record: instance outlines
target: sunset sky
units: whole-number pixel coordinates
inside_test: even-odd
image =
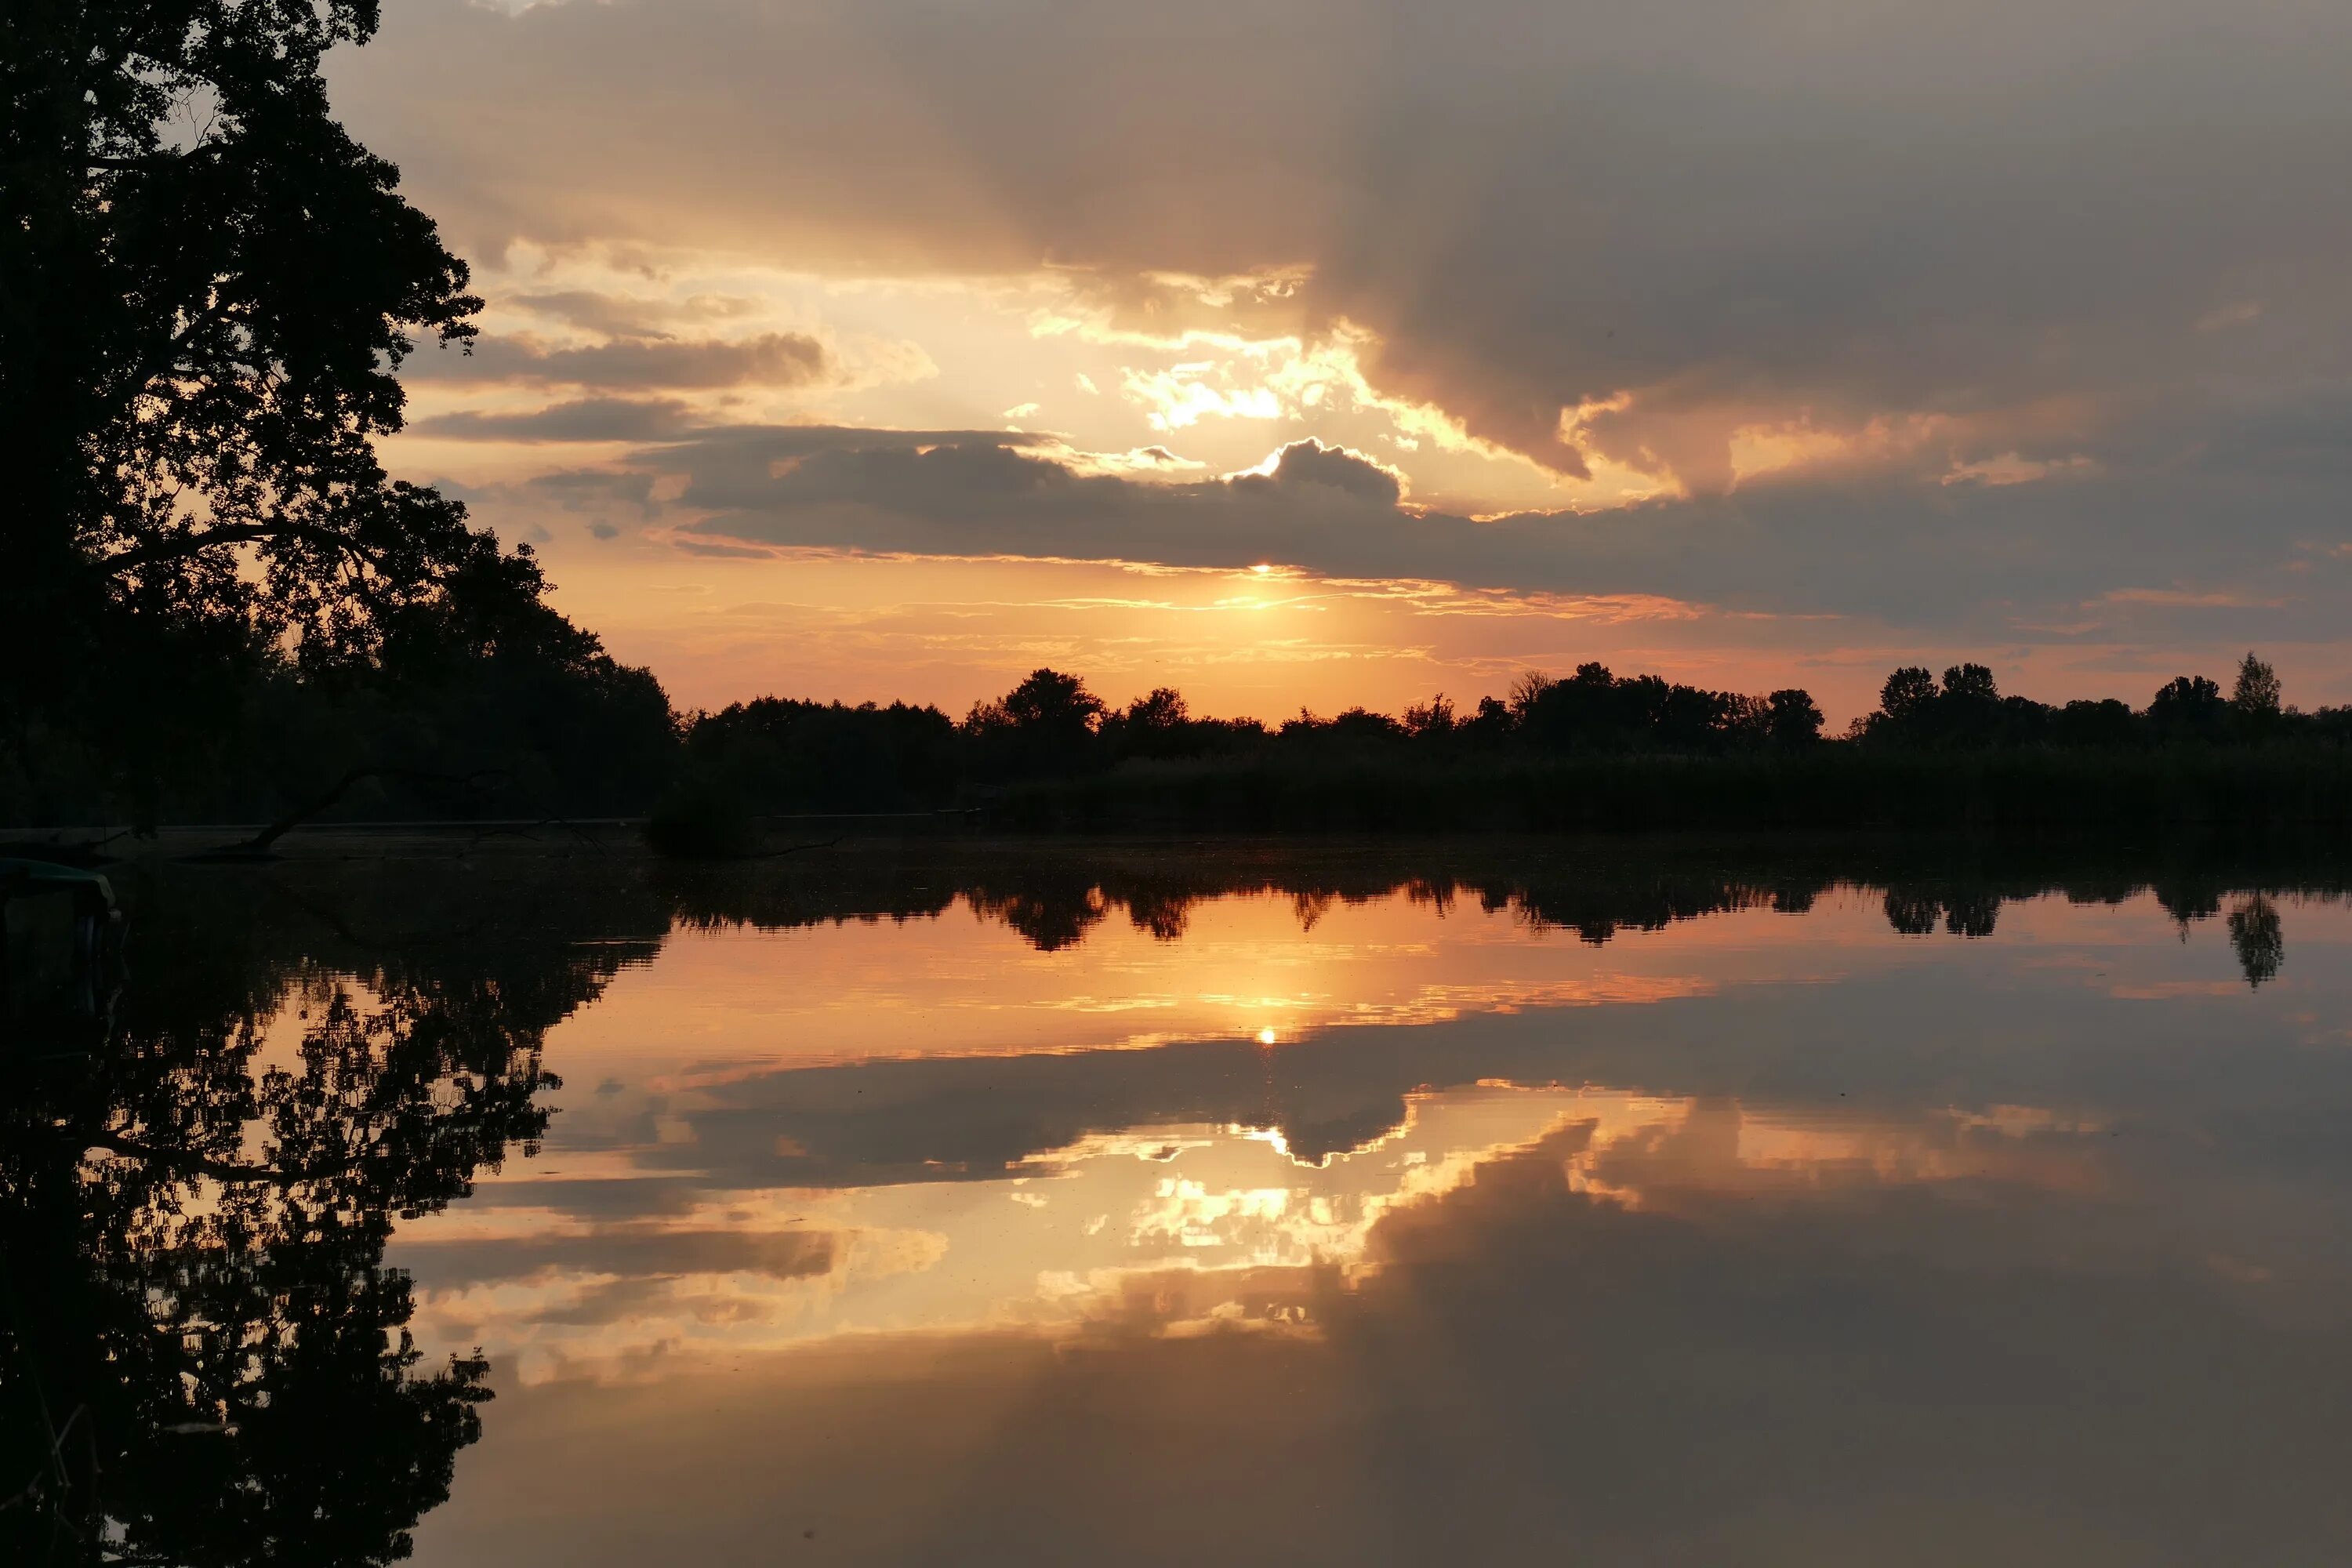
[[[1022,0],[390,0],[378,40],[333,62],[337,107],[475,267],[484,336],[471,357],[425,348],[409,366],[410,426],[386,456],[546,557],[561,606],[694,707],[763,694],[936,701],[956,712],[1042,663],[1076,670],[1113,700],[1172,683],[1206,711],[1260,715],[1501,692],[1517,671],[1589,659],[1741,690],[1801,683],[1843,723],[1895,662],[1980,658],[2030,696],[2128,698],[2260,647],[2305,707],[2352,697],[2352,8],[2332,0],[1701,3]]]

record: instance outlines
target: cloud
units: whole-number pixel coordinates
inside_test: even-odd
[[[597,345],[553,347],[528,335],[487,336],[477,342],[471,353],[420,355],[411,362],[412,379],[542,386],[573,386],[625,389],[704,389],[754,385],[788,388],[817,384],[835,377],[839,370],[825,345],[803,333],[772,332],[743,339],[679,339],[664,336],[621,337]]]
[[[1302,487],[1318,486],[1378,505],[1393,506],[1402,499],[1402,487],[1399,473],[1365,454],[1309,439],[1288,444],[1276,454],[1270,473],[1236,476],[1231,482],[1237,488],[1253,493],[1268,486],[1276,494],[1297,495]]]
[[[1426,579],[1525,592],[1654,595],[1763,615],[1874,616],[1902,627],[2058,641],[2084,637],[2123,616],[2193,606],[2173,591],[2189,585],[2204,604],[2263,605],[2263,636],[2322,637],[2352,599],[2352,563],[2318,548],[2340,531],[2341,462],[2294,463],[2297,442],[2236,447],[2215,416],[2203,455],[2157,473],[2094,474],[2014,483],[1916,484],[1906,470],[1759,481],[1727,495],[1666,499],[1593,512],[1527,513],[1486,521],[1402,508],[1397,474],[1364,455],[1308,441],[1280,448],[1263,469],[1220,479],[1166,479],[1098,469],[1043,437],[973,432],[891,432],[789,426],[704,432],[635,455],[631,463],[681,482],[679,536],[707,542],[932,555],[1005,555],[1237,568],[1269,561],[1334,577]],[[2207,521],[2260,482],[2266,504],[2225,532]],[[2297,422],[2272,415],[2253,426],[2273,434]],[[2165,588],[2167,595],[2116,595],[2130,587]]]
[[[689,429],[698,422],[687,405],[669,399],[597,397],[561,403],[526,413],[454,412],[414,420],[407,428],[416,434],[448,440],[525,443],[637,442],[664,438]]]
[[[2005,0],[1963,12],[1837,1],[1797,14],[1764,0],[1725,0],[1697,27],[1673,8],[1475,0],[1438,12],[1407,0],[1299,0],[1271,19],[1239,0],[1107,14],[1098,26],[1068,27],[1052,7],[971,10],[892,0],[854,7],[698,0],[507,8],[423,0],[396,10],[377,44],[337,59],[337,99],[465,247],[492,256],[515,238],[698,247],[784,257],[818,272],[1026,272],[1044,259],[1078,268],[1122,325],[1164,333],[1202,321],[1255,332],[1359,323],[1376,335],[1375,383],[1460,416],[1471,430],[1573,474],[1599,457],[1670,472],[1693,492],[1727,489],[1733,433],[1806,416],[1826,430],[1917,416],[1980,420],[2063,402],[2084,416],[2066,440],[2108,433],[2146,396],[2346,377],[2352,308],[2337,283],[2352,253],[2352,210],[2326,199],[2352,132],[2352,22],[2294,0],[2085,0],[2063,7]],[[1563,439],[1560,411],[1615,401],[1577,440]],[[495,142],[467,106],[500,106]]]
[[[940,554],[1005,553],[1059,558],[1127,559],[1181,565],[1248,564],[1289,547],[1323,554],[1316,542],[1333,529],[1367,531],[1405,521],[1393,508],[1400,493],[1394,474],[1362,456],[1307,440],[1282,449],[1266,471],[1216,480],[1153,483],[1110,472],[1083,473],[1049,452],[1027,452],[995,436],[950,440],[885,440],[883,433],[783,430],[768,440],[746,431],[715,461],[694,443],[647,457],[656,468],[681,467],[689,478],[679,504],[704,514],[690,531],[761,543]]]
[[[677,1227],[627,1220],[591,1226],[538,1226],[481,1239],[404,1241],[403,1262],[427,1288],[437,1289],[524,1279],[549,1269],[575,1268],[601,1274],[661,1278],[699,1273],[748,1273],[781,1279],[819,1277],[838,1267],[843,1239],[828,1232],[806,1230],[771,1231]]]
[[[756,313],[761,302],[750,298],[704,293],[681,301],[577,289],[521,290],[500,297],[498,304],[541,315],[605,337],[660,336],[664,328],[684,321],[701,322],[736,318]]]

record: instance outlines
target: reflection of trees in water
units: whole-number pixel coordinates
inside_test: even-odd
[[[1941,910],[1940,902],[1932,897],[1924,897],[1913,891],[1898,889],[1889,889],[1885,897],[1885,912],[1890,927],[1901,935],[1922,936],[1933,933]]]
[[[2000,891],[1979,887],[1961,887],[1930,890],[1898,886],[1887,889],[1883,904],[1889,925],[1897,933],[1909,936],[1930,936],[1940,924],[1948,934],[1973,939],[1991,936],[1996,927],[2002,899]]]
[[[2230,911],[2227,923],[2230,939],[2250,988],[2276,977],[2284,960],[2284,942],[2280,917],[2271,900],[2258,892],[2240,898]]]
[[[741,922],[770,930],[842,921],[936,918],[961,899],[983,918],[1002,921],[1043,952],[1074,948],[1123,911],[1132,927],[1161,941],[1181,940],[1199,904],[1220,898],[1266,894],[1288,900],[1301,931],[1313,931],[1333,909],[1401,897],[1445,913],[1461,898],[1491,913],[1508,910],[1536,930],[1568,930],[1591,944],[1710,914],[1763,909],[1801,915],[1832,890],[1877,891],[1890,929],[1912,936],[1990,937],[2006,903],[2055,894],[2074,904],[2112,905],[2148,893],[2183,926],[2218,915],[2230,889],[2259,884],[2336,896],[2352,878],[2330,854],[2298,850],[2271,860],[2163,861],[2104,850],[1916,846],[1897,856],[1884,850],[1759,850],[1738,857],[1629,844],[1601,854],[1465,843],[1431,850],[1323,851],[1309,846],[1224,849],[1216,854],[1090,852],[1052,843],[975,852],[939,846],[846,851],[756,868],[657,869],[658,893],[679,923],[704,928]],[[2256,984],[2278,972],[2277,912],[2266,903],[2251,946],[2231,938]]]
[[[1454,847],[1422,864],[1412,851],[1361,854],[1261,851],[1214,856],[1086,854],[1046,845],[988,854],[848,851],[834,861],[811,857],[782,868],[685,874],[664,867],[661,889],[680,923],[705,928],[740,922],[773,930],[850,920],[935,918],[961,899],[980,916],[1004,923],[1043,952],[1079,945],[1118,915],[1158,941],[1181,941],[1198,905],[1215,899],[1260,894],[1287,900],[1301,931],[1313,931],[1335,909],[1400,898],[1446,914],[1459,900],[1596,944],[1705,915],[1757,909],[1801,915],[1836,889],[1875,892],[1891,930],[1908,936],[1990,937],[2007,903],[2054,894],[2076,904],[2113,905],[2148,893],[2183,926],[2218,915],[2230,889],[2255,882],[2335,894],[2352,879],[2319,856],[2289,865],[2179,862],[2151,868],[2130,859],[2074,860],[2060,854],[1961,858],[1922,851],[1901,859],[1863,852],[1699,857],[1633,846],[1604,856]]]
[[[467,1357],[429,1367],[404,1329],[414,1309],[407,1278],[382,1263],[393,1226],[459,1199],[516,1144],[530,1151],[547,1123],[539,1043],[547,1026],[596,994],[629,950],[577,946],[564,931],[509,922],[492,939],[367,952],[268,892],[260,879],[226,879],[162,893],[139,913],[136,969],[116,1029],[94,1048],[54,1051],[55,1041],[19,1034],[0,1044],[0,1561],[372,1564],[403,1557],[414,1523],[447,1494],[457,1452],[478,1436],[486,1366]],[[436,907],[410,886],[394,928],[459,929],[500,894],[460,880]]]

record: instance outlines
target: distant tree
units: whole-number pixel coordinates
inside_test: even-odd
[[[2249,650],[2239,668],[2231,701],[2233,709],[2244,719],[2263,721],[2276,717],[2282,710],[2281,683],[2273,667]]]
[[[1163,731],[1179,729],[1190,721],[1189,706],[1180,692],[1171,688],[1160,687],[1131,702],[1124,716],[1128,723],[1141,729]]]
[[[1377,742],[1400,738],[1405,731],[1398,721],[1385,714],[1357,706],[1343,710],[1328,722],[1327,732],[1334,739],[1360,742]]]
[[[1454,705],[1444,694],[1439,692],[1427,705],[1408,705],[1402,715],[1402,726],[1407,733],[1417,738],[1441,739],[1451,736],[1457,724]]]
[[[1081,678],[1042,668],[1026,678],[1002,700],[1002,711],[1013,728],[1028,731],[1074,733],[1090,730],[1106,710],[1102,701],[1087,689]]]
[[[1459,733],[1475,743],[1487,745],[1501,742],[1513,733],[1516,727],[1516,720],[1511,707],[1500,699],[1489,696],[1480,699],[1474,713],[1458,725]]]
[[[983,766],[992,771],[1024,773],[1051,773],[1082,766],[1091,750],[1097,726],[1106,714],[1106,706],[1076,676],[1042,668],[1031,673],[1001,700],[976,704],[965,721],[964,731],[982,745]]]
[[[2136,717],[2126,703],[2112,699],[2095,701],[2080,699],[2067,703],[2053,716],[2050,725],[2051,739],[2062,745],[2086,747],[2116,747],[2129,745],[2135,738]]]
[[[1134,700],[1123,713],[1106,715],[1100,725],[1101,733],[1120,757],[1175,757],[1193,753],[1206,738],[1201,731],[1218,730],[1218,725],[1195,723],[1183,696],[1172,688],[1161,687]]]
[[[1511,712],[1523,721],[1543,696],[1558,683],[1553,677],[1539,671],[1526,671],[1514,679],[1509,691],[1508,705]]]
[[[1808,692],[1801,689],[1783,689],[1773,692],[1766,699],[1766,732],[1772,744],[1795,748],[1819,742],[1825,718]]]
[[[1946,668],[1942,681],[1942,695],[1956,701],[1988,705],[1998,700],[1999,695],[1993,673],[1986,665],[1965,663]]]
[[[2217,683],[2204,677],[2177,677],[2154,694],[2148,711],[2149,721],[2160,732],[2175,736],[2207,738],[2218,733],[2229,710]]]
[[[1882,687],[1880,710],[1886,717],[1899,722],[1919,712],[1937,696],[1934,676],[1927,668],[1920,667],[1902,667],[1891,673]]]

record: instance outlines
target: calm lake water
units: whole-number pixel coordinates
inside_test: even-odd
[[[2352,922],[2338,878],[2263,865],[1564,849],[1026,851],[912,845],[691,875],[615,852],[129,871],[130,963],[92,987],[19,963],[0,1132],[8,1426],[0,1559],[72,1563],[109,1541],[145,1561],[300,1564],[386,1562],[406,1542],[428,1568],[680,1563],[2335,1563],[2352,1559]]]

